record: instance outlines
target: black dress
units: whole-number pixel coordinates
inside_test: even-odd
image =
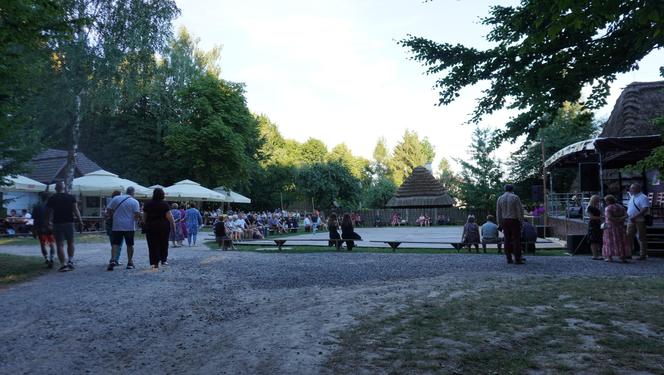
[[[352,224],[353,223],[347,224],[343,224],[343,222],[341,226],[342,232],[342,238],[347,241],[346,242],[347,248],[350,252],[354,246],[354,242],[353,239],[360,240],[361,238],[362,237],[358,234],[354,232],[354,228]]]
[[[328,228],[330,241],[328,242],[328,246],[336,246],[338,250],[341,245],[341,241],[333,241],[331,240],[336,240],[341,239],[341,237],[338,232],[338,225],[336,220],[329,220],[328,223]]]
[[[603,235],[601,227],[601,219],[590,219],[588,225],[588,239],[591,244],[602,244],[603,240]],[[587,213],[591,216],[601,216],[601,210],[593,206],[587,206]]]
[[[168,254],[170,227],[170,223],[166,217],[167,212],[170,210],[169,205],[163,201],[155,201],[151,200],[146,203],[144,207],[144,211],[146,218],[144,225],[144,229],[149,251],[150,264],[154,266],[158,266],[159,262],[167,262]]]

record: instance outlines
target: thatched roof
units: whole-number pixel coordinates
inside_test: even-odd
[[[636,136],[655,135],[660,133],[653,124],[653,119],[664,116],[664,81],[657,81],[655,82],[633,82],[627,86],[619,97],[608,120],[604,126],[600,137],[615,137]]]
[[[395,194],[386,205],[388,207],[416,208],[429,207],[447,207],[453,205],[453,201],[440,182],[432,175],[430,171],[423,167],[416,167],[410,175],[399,188]]]

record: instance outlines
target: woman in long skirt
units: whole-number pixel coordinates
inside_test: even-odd
[[[611,195],[606,195],[605,200],[606,205],[605,212],[605,227],[603,235],[603,248],[602,252],[604,257],[607,262],[611,262],[614,256],[619,257],[622,262],[627,262],[626,258],[628,253],[628,245],[626,233],[625,219],[627,217],[625,208],[617,202],[616,198]]]

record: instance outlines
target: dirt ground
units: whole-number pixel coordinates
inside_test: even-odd
[[[509,278],[517,280],[530,274],[544,274],[554,277],[572,277],[592,265],[601,274],[625,276],[662,275],[664,260],[653,260],[648,264],[618,265],[598,264],[586,259],[565,257],[539,257],[530,259],[526,267],[508,266],[500,256],[330,253],[322,254],[265,254],[249,252],[217,252],[202,246],[171,250],[170,265],[153,272],[147,267],[147,250],[144,242],[138,242],[136,253],[137,270],[104,271],[109,252],[106,244],[81,244],[76,251],[77,270],[65,273],[51,272],[32,280],[0,290],[0,310],[4,319],[0,329],[0,373],[22,374],[101,373],[256,373],[263,374],[336,372],[325,364],[339,349],[341,333],[355,326],[367,317],[392,315],[413,301],[457,293],[464,288]],[[39,250],[24,246],[2,246],[0,252],[35,255]]]

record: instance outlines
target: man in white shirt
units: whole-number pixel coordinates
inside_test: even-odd
[[[116,265],[115,261],[121,244],[123,239],[127,247],[127,255],[128,259],[126,269],[134,269],[133,258],[134,246],[135,222],[140,216],[140,206],[137,200],[133,198],[134,192],[134,187],[128,187],[125,195],[119,195],[113,198],[107,206],[107,213],[112,216],[113,221],[111,238],[112,250],[111,260],[107,269],[111,272]]]
[[[646,195],[641,192],[641,185],[637,183],[630,185],[630,198],[627,207],[628,220],[627,229],[627,236],[630,248],[630,254],[633,254],[634,238],[637,234],[640,250],[640,255],[639,259],[643,260],[647,259],[647,245],[645,215],[649,213],[650,204]]]

